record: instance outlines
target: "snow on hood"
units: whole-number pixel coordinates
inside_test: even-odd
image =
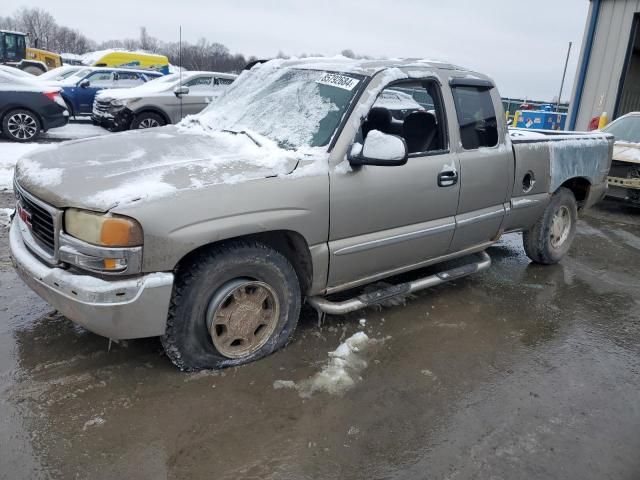
[[[306,152],[285,150],[266,139],[258,138],[260,145],[246,135],[210,131],[205,134],[192,130],[182,133],[175,125],[146,131],[135,131],[59,144],[42,152],[38,151],[19,160],[16,167],[16,180],[25,189],[41,199],[58,207],[75,206],[104,212],[118,205],[146,201],[174,194],[182,190],[203,188],[217,184],[242,182],[290,174],[301,160],[312,160],[294,176],[319,173],[316,162],[328,163],[328,155],[313,149]]]
[[[640,164],[640,144],[636,143],[630,143],[618,141],[614,144],[613,159],[615,160],[627,162]]]
[[[135,87],[130,88],[112,89],[106,89],[102,90],[97,93],[97,98],[101,100],[126,99],[149,96],[151,95],[168,91],[175,87],[181,78],[178,74],[171,74],[154,79]],[[191,76],[183,73],[183,74],[183,81]]]

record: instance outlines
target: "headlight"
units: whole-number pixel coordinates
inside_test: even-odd
[[[131,218],[117,215],[109,215],[71,208],[66,210],[64,217],[65,227],[66,233],[80,240],[96,245],[107,247],[130,247],[141,246],[143,242],[143,235],[142,228],[138,222]]]
[[[139,98],[132,98],[128,99],[115,99],[110,102],[112,106],[125,106],[129,103],[133,103],[141,99]]]

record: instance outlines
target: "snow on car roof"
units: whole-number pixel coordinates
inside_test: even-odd
[[[391,68],[416,68],[452,70],[473,73],[471,70],[438,60],[411,58],[381,59],[353,59],[339,55],[332,57],[311,57],[299,59],[295,58],[283,61],[281,66],[286,67],[306,69],[316,69],[354,73],[368,76],[372,76],[381,71]]]
[[[60,88],[47,86],[36,80],[37,76],[33,79],[20,77],[15,76],[4,71],[0,70],[0,91],[9,92],[41,92],[46,91],[51,92],[56,91],[60,91]]]
[[[97,62],[105,56],[112,53],[125,53],[137,55],[152,56],[156,57],[160,59],[166,59],[163,55],[156,54],[149,52],[141,50],[130,50],[114,48],[115,49],[108,49],[91,52],[89,52],[81,56],[82,58],[82,62],[87,65],[91,65]]]
[[[235,79],[237,75],[206,71],[183,71],[181,78],[179,73],[170,74],[150,81],[135,87],[123,89],[107,89],[103,90],[98,93],[98,98],[104,99],[107,98],[111,99],[134,98],[138,95],[143,95],[163,92],[172,88],[182,78],[183,82],[187,81],[192,78],[201,75],[208,75],[217,76],[223,78]]]

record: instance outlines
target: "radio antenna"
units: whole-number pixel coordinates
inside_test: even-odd
[[[179,88],[182,88],[182,32],[182,28],[180,24],[179,29]],[[183,107],[182,96],[180,96],[180,117],[182,120],[183,116]]]

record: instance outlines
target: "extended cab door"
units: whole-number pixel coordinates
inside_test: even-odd
[[[456,231],[449,251],[455,252],[494,240],[498,236],[506,212],[505,205],[509,196],[509,190],[513,180],[513,157],[504,123],[500,98],[496,89],[491,81],[472,78],[453,78],[450,82],[459,127],[460,143],[459,159],[460,197],[456,217]]]
[[[459,190],[456,173],[459,169],[457,157],[450,151],[447,120],[440,85],[433,79],[396,82],[384,89],[375,102],[352,143],[356,150],[373,130],[402,137],[407,144],[409,155],[407,163],[400,166],[375,166],[369,165],[353,168],[340,166],[330,171],[330,201],[331,215],[329,245],[330,259],[328,286],[330,290],[364,283],[426,262],[447,253],[454,232]]]

